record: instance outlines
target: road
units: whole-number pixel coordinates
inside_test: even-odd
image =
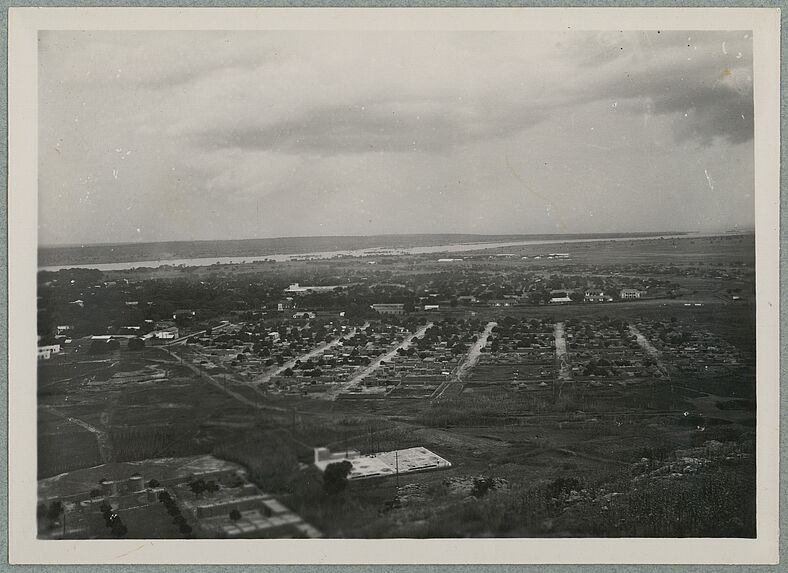
[[[571,376],[571,371],[569,363],[565,334],[564,322],[557,322],[554,327],[555,351],[559,366],[559,371],[558,375],[560,380],[565,381],[570,380]]]
[[[260,403],[250,399],[228,388],[226,380],[220,381],[189,361],[182,358],[165,347],[158,347],[160,348],[196,374],[202,379],[207,381],[233,398],[242,403],[257,409],[263,409],[281,412],[288,412],[286,408],[277,407]]]
[[[384,355],[379,357],[359,373],[343,383],[338,385],[329,392],[328,396],[330,400],[335,400],[339,394],[357,385],[381,366],[384,361],[388,362],[397,355],[398,350],[402,349],[407,350],[412,344],[412,339],[421,337],[425,334],[426,330],[433,326],[433,322],[430,322],[411,335],[407,335],[404,340],[397,344]]]
[[[481,355],[481,351],[485,346],[493,328],[497,326],[497,322],[489,322],[482,333],[477,340],[471,347],[462,362],[460,363],[451,379],[441,384],[430,397],[430,400],[439,401],[450,387],[457,389],[456,395],[462,390],[462,381],[464,377],[477,363]]]
[[[655,360],[660,371],[667,377],[669,377],[668,371],[662,360],[661,352],[651,344],[649,340],[633,325],[629,324],[629,330],[636,338],[638,343],[643,349],[647,353]]]
[[[180,344],[184,343],[193,337],[205,334],[208,330],[199,330],[201,331],[192,332],[187,335],[185,335],[166,343],[167,346],[172,345]],[[235,324],[229,322],[225,322],[212,328],[212,334],[220,332],[227,329]]]
[[[344,334],[322,345],[321,345],[302,355],[295,357],[279,366],[274,370],[261,376],[254,381],[254,385],[262,385],[268,383],[274,377],[280,375],[286,370],[295,366],[296,361],[304,362],[323,353],[325,351],[339,344],[347,334]],[[363,326],[356,328],[354,332],[364,331],[369,326],[369,322],[365,322]]]

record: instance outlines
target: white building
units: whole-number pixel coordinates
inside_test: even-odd
[[[337,452],[332,452],[327,448],[315,448],[314,464],[320,471],[324,471],[329,464],[347,461],[351,463],[352,467],[348,476],[348,480],[357,480],[378,477],[394,476],[398,473],[401,474],[438,469],[445,469],[451,467],[451,463],[424,447],[414,447],[405,449],[362,455],[357,450],[344,450]]]
[[[39,346],[37,354],[38,360],[49,360],[53,354],[57,354],[61,352],[61,348],[60,344],[56,344],[52,345]]]
[[[629,288],[625,288],[620,291],[620,298],[623,300],[627,300],[638,299],[642,297],[643,292],[637,289]]]

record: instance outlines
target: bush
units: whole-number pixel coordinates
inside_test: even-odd
[[[325,492],[329,495],[335,495],[341,493],[347,487],[347,477],[352,468],[352,464],[346,460],[342,460],[344,461],[328,464],[323,475],[323,487]]]

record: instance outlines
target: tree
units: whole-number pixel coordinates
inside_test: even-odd
[[[151,488],[157,488],[160,486],[160,482],[159,481],[155,479],[151,479],[148,483],[148,487]]]
[[[323,481],[324,491],[330,495],[335,495],[342,492],[347,487],[347,477],[352,468],[352,464],[347,460],[328,464],[324,472]]]
[[[129,351],[139,351],[144,350],[145,346],[145,341],[140,338],[133,338],[129,340],[127,347]]]
[[[64,507],[61,501],[54,501],[50,503],[47,514],[48,518],[52,521],[54,521],[58,519],[60,515],[64,513]]]
[[[292,369],[291,368],[287,368],[282,372],[283,376],[288,377],[289,377],[293,376],[294,373]]]
[[[190,488],[195,495],[195,497],[199,497],[206,489],[206,485],[204,480],[201,478],[191,482],[189,485]]]
[[[234,508],[229,514],[229,518],[233,521],[238,521],[242,517],[239,511],[237,511],[239,510]]]

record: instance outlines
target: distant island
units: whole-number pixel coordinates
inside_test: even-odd
[[[352,236],[325,236],[270,238],[237,240],[217,240],[51,246],[40,246],[38,252],[38,267],[64,266],[151,261],[168,261],[214,257],[263,257],[269,255],[285,255],[337,251],[373,249],[401,249],[463,244],[498,243],[521,241],[547,241],[617,239],[643,237],[658,237],[664,235],[684,235],[689,233],[671,231],[657,232],[553,234],[491,235],[463,234],[419,234]]]

